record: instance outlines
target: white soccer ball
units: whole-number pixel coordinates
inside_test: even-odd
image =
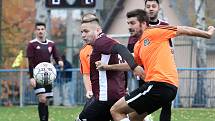
[[[34,68],[33,73],[34,78],[37,82],[38,83],[42,85],[46,85],[54,83],[53,82],[56,78],[57,74],[56,69],[51,63],[46,62],[42,62],[40,63]]]

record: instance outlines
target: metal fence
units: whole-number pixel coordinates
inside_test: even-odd
[[[172,102],[174,107],[215,107],[215,76],[214,71],[215,73],[215,68],[178,68],[180,82],[178,92],[176,99]],[[0,69],[0,105],[4,106],[21,105],[19,106],[37,104],[37,98],[34,93],[33,89],[30,85],[27,72],[27,69],[21,69],[13,70],[15,69],[10,70]],[[53,86],[54,97],[53,100],[53,105],[64,105],[66,106],[84,104],[85,102],[85,92],[82,77],[80,74],[79,69],[75,68],[76,69],[69,69],[65,71],[58,71],[58,76]],[[138,85],[134,78],[130,75],[128,86],[130,91],[134,90]],[[206,73],[204,78],[198,76],[199,73]],[[63,76],[67,72],[71,73],[70,77]]]
[[[23,106],[24,105],[29,105],[36,104],[37,102],[37,98],[35,95],[34,90],[30,85],[28,73],[28,69],[10,69],[8,70],[4,69],[0,69],[0,105],[6,106],[17,105]],[[82,78],[79,69],[75,68],[73,69],[68,69],[64,71],[58,71],[58,75],[56,80],[54,81],[53,88],[54,95],[53,102],[54,105],[67,105],[65,106],[73,105],[84,104],[85,100],[85,95]],[[67,77],[65,73],[67,73],[69,72],[71,73],[70,78]]]

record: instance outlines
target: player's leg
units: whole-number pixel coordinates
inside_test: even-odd
[[[147,108],[147,107],[143,105],[147,105],[149,101],[144,102],[146,101],[145,97],[152,87],[153,86],[147,85],[146,84],[133,91],[128,95],[122,98],[118,101],[112,106],[111,111],[112,117],[113,117],[115,121],[128,120],[136,121],[140,120],[142,121],[147,114],[147,109],[146,109],[142,111],[142,109]],[[142,104],[142,103],[146,103],[147,104]],[[129,117],[126,115],[129,114]]]
[[[38,97],[39,104],[38,105],[38,111],[40,119],[40,121],[48,121],[48,105],[47,101],[48,102],[47,98],[53,97],[52,86],[50,85],[45,86],[45,87],[39,84],[36,84],[35,91],[35,92]]]
[[[49,113],[48,106],[50,97],[51,98],[53,98],[53,89],[52,91],[53,87],[52,86],[54,85],[50,84],[49,85],[45,85],[45,87],[46,93],[45,91],[46,99],[47,99],[45,107],[46,113],[46,120],[48,121]]]
[[[45,93],[45,89],[44,86],[41,85],[37,83],[35,88],[35,92],[38,98],[39,103],[38,104],[38,110],[40,121],[46,121],[47,118],[46,113],[47,115],[46,110],[46,105],[47,101]]]
[[[47,118],[48,120],[48,116],[47,113],[48,115],[47,108],[47,101],[45,93],[42,93],[37,95],[39,99],[38,109],[40,120],[40,121],[48,121]]]
[[[144,121],[146,120],[142,120],[147,116],[147,113],[139,114],[137,112],[133,112],[128,114],[129,120],[134,121]]]
[[[162,106],[162,108],[160,116],[160,121],[171,121],[171,108],[172,102],[168,102],[170,103],[167,103],[167,105]]]
[[[111,109],[109,107],[108,110],[107,109],[107,105],[106,101],[99,101],[94,98],[96,97],[92,97],[85,105],[82,111],[79,115],[77,119],[77,121],[108,121],[111,119],[108,117],[106,117],[106,111],[108,111]]]
[[[111,108],[110,111],[114,121],[122,121],[120,120],[128,118],[127,114],[132,113],[130,112],[135,112],[135,110],[129,107],[124,97],[123,97],[117,101]]]
[[[147,83],[145,84],[139,88],[131,92],[130,95],[126,95],[125,98],[120,99],[113,107],[111,111],[111,113],[115,121],[129,121],[131,120],[128,119],[134,120],[132,119],[136,118],[136,120],[138,120],[142,118],[143,121],[143,119],[147,114],[151,114],[153,112],[157,110],[166,102],[168,102],[174,98],[166,97],[166,93],[171,93],[168,89],[164,91],[161,90],[165,89],[161,86],[164,86],[156,83]],[[137,115],[130,115],[130,116],[129,119],[127,118],[126,119],[126,114],[130,113],[132,112],[136,112]],[[139,114],[140,118],[137,118]],[[137,117],[135,117],[133,116],[137,116]]]

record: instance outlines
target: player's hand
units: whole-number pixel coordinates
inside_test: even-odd
[[[143,68],[141,66],[137,66],[133,71],[134,75],[137,76],[138,76],[143,79],[145,78],[145,76]]]
[[[208,28],[208,32],[210,36],[212,36],[215,30],[214,26],[209,26]]]
[[[96,61],[95,63],[97,68],[96,69],[101,71],[105,71],[106,70],[106,66],[109,66],[106,64],[104,64],[100,61]]]
[[[30,81],[30,83],[32,87],[36,87],[36,80],[33,78],[31,78]]]
[[[127,86],[126,90],[126,94],[129,94],[129,90]]]
[[[64,65],[63,61],[58,61],[59,67],[60,65],[60,70],[63,70],[64,66]]]
[[[91,91],[87,91],[86,93],[86,97],[89,99],[93,96],[93,92]]]

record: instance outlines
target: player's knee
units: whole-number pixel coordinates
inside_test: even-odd
[[[110,112],[113,118],[114,117],[115,117],[117,112],[116,111],[116,106],[113,105],[110,110]]]
[[[44,103],[48,102],[47,101],[47,100],[46,96],[42,95],[40,96],[39,97],[39,102]]]

